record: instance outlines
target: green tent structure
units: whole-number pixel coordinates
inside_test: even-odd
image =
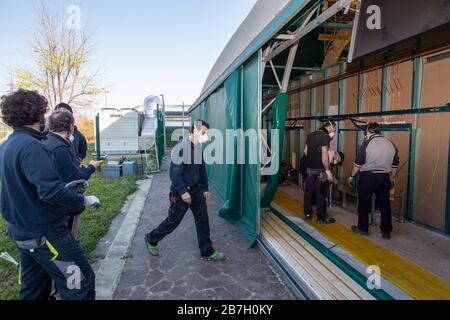
[[[288,162],[294,167],[301,156],[307,134],[319,128],[323,120],[336,120],[340,128],[334,147],[346,148],[351,145],[357,146],[363,139],[349,120],[386,121],[385,130],[394,136],[407,131],[409,144],[403,169],[408,178],[405,187],[405,216],[412,221],[420,195],[415,191],[420,183],[414,179],[415,160],[418,132],[411,118],[419,115],[416,125],[424,125],[420,118],[436,111],[448,116],[448,99],[427,99],[427,84],[424,78],[427,69],[425,55],[429,52],[445,49],[445,40],[448,35],[449,15],[440,6],[441,0],[427,7],[428,13],[423,12],[424,2],[416,1],[411,5],[412,11],[404,13],[404,18],[399,19],[389,14],[384,15],[385,29],[371,32],[367,28],[369,7],[378,6],[385,12],[394,12],[401,3],[393,2],[381,4],[374,0],[354,1],[316,0],[259,0],[226,46],[213,67],[199,96],[190,109],[192,121],[201,118],[226,135],[226,130],[255,130],[258,134],[258,155],[265,148],[270,149],[269,162],[258,156],[259,163],[213,164],[207,167],[210,180],[223,201],[221,216],[235,225],[243,232],[251,246],[258,238],[260,209],[269,207],[278,188],[279,171],[264,177],[264,167],[275,159]],[[438,209],[447,212],[435,222],[416,220],[450,233],[450,196],[443,195]],[[399,83],[399,65],[407,59],[411,60],[411,84]],[[250,138],[231,141],[238,150],[249,151]],[[417,15],[417,25],[412,31],[408,24],[408,15]],[[412,85],[410,96],[395,97],[394,91],[408,89]],[[281,133],[276,140],[270,139],[270,129],[279,129]],[[399,115],[400,126],[384,119]],[[442,180],[442,187],[433,186],[441,191],[450,187]],[[342,185],[343,178],[345,167],[337,175]],[[268,138],[264,139],[262,129],[268,129]],[[394,108],[395,99],[405,104]],[[434,16],[432,25],[427,23],[429,15]],[[447,176],[447,167],[443,166],[442,176]],[[391,37],[383,38],[383,32],[390,32]],[[447,57],[444,52],[436,60]],[[421,100],[430,101],[426,106]],[[378,102],[379,110],[374,109]]]
[[[225,137],[226,130],[253,130],[259,133],[264,126],[262,122],[262,112],[268,110],[275,117],[271,128],[285,130],[287,92],[291,78],[300,38],[312,32],[331,15],[345,9],[344,5],[336,4],[315,17],[320,1],[296,0],[259,0],[229,42],[215,64],[208,77],[200,96],[190,109],[191,116],[194,121],[200,118],[210,123],[211,127],[222,131]],[[220,212],[221,216],[235,225],[242,231],[250,245],[254,245],[259,233],[259,214],[261,206],[267,207],[276,191],[278,183],[278,173],[268,177],[268,184],[262,196],[260,191],[261,163],[256,164],[250,163],[238,164],[236,160],[234,164],[214,164],[207,167],[210,181],[225,204]],[[262,105],[263,78],[267,76],[266,67],[271,67],[275,72],[274,84],[277,88],[276,98],[267,106]],[[283,155],[284,136],[280,135],[279,140],[271,149],[272,154]],[[248,158],[249,140],[235,141],[236,148],[243,148]],[[283,40],[279,47],[267,45],[278,37]],[[286,25],[302,34],[289,33],[284,35]],[[320,52],[320,47],[314,49]],[[287,48],[287,55],[283,48]]]

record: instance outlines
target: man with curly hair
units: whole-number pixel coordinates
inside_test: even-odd
[[[7,223],[9,235],[19,249],[20,257],[19,283],[21,284],[20,298],[24,300],[46,300],[50,298],[52,279],[63,300],[82,300],[95,299],[95,275],[81,248],[66,227],[68,210],[79,211],[85,207],[99,203],[98,197],[92,196],[85,197],[68,188],[57,171],[55,162],[48,149],[41,141],[46,137],[41,133],[45,126],[45,115],[48,109],[48,101],[36,92],[21,89],[16,92],[1,99],[1,111],[4,122],[14,129],[8,140],[0,146],[0,180],[1,184],[0,211]]]

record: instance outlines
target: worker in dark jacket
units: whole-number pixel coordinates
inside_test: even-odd
[[[328,216],[326,210],[325,200],[327,187],[327,182],[334,183],[335,179],[330,169],[330,157],[329,153],[330,143],[336,132],[336,123],[333,121],[327,121],[322,128],[310,134],[307,139],[304,153],[306,157],[307,177],[305,185],[304,202],[304,214],[307,219],[312,219],[312,211],[313,199],[316,198],[317,210],[317,224],[330,224],[335,223],[335,219]]]
[[[200,251],[202,260],[225,260],[224,254],[214,250],[210,236],[210,229],[206,201],[210,200],[210,195],[208,187],[208,180],[205,167],[201,145],[207,141],[207,136],[209,125],[202,120],[198,120],[191,128],[191,135],[187,138],[181,141],[174,149],[172,153],[172,160],[170,168],[170,177],[172,184],[170,194],[170,206],[168,217],[154,230],[146,235],[145,239],[147,247],[150,253],[155,256],[159,255],[158,243],[165,237],[176,229],[190,207],[195,220]]]
[[[20,255],[20,298],[27,300],[46,300],[50,297],[52,280],[63,299],[95,299],[95,275],[81,248],[66,228],[66,210],[82,210],[86,206],[98,204],[99,200],[94,196],[85,197],[65,187],[65,183],[57,172],[55,163],[49,151],[41,141],[46,137],[40,133],[44,128],[45,116],[48,106],[47,100],[36,92],[21,90],[1,99],[1,110],[4,122],[14,129],[10,137],[0,147],[0,179],[1,185],[0,210],[7,223],[9,235],[18,248]]]
[[[47,127],[49,131],[47,138],[44,142],[51,152],[56,162],[57,170],[63,179],[67,183],[77,180],[88,180],[91,176],[101,165],[101,161],[91,161],[88,167],[80,166],[77,156],[73,153],[73,149],[71,147],[70,137],[74,131],[74,119],[71,113],[64,111],[56,111],[51,114],[47,120]]]
[[[50,151],[56,163],[56,168],[65,183],[69,183],[78,180],[89,180],[90,176],[101,166],[101,161],[91,161],[88,167],[81,166],[70,141],[70,138],[74,131],[74,117],[70,112],[64,111],[55,111],[47,118],[47,127],[48,131],[47,138],[44,143]],[[79,236],[78,223],[73,229],[73,224],[76,214],[81,214],[82,212],[69,211],[68,229],[71,230],[76,240],[79,240]]]
[[[398,151],[394,143],[381,135],[381,127],[377,122],[372,122],[367,125],[366,132],[366,138],[360,148],[355,161],[351,176],[349,178],[349,187],[355,188],[355,178],[359,171],[360,174],[357,191],[358,195],[358,224],[351,227],[353,232],[365,235],[369,235],[369,216],[372,196],[375,195],[378,202],[381,213],[381,223],[380,228],[384,239],[390,239],[390,235],[393,229],[392,222],[390,200],[390,190],[395,186],[395,181],[396,171],[399,165],[399,158]]]
[[[76,154],[79,159],[80,163],[86,158],[87,154],[87,141],[83,134],[79,131],[77,127],[75,125],[73,133],[70,138],[71,141],[75,149]],[[55,111],[58,110],[65,110],[69,112],[73,115],[73,111],[72,107],[68,104],[64,103],[61,103],[56,106]]]

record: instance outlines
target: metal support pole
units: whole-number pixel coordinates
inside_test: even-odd
[[[166,131],[166,119],[165,102],[165,98],[163,93],[161,96],[162,97],[163,109],[163,119],[164,137],[164,150],[165,152],[167,148]]]
[[[282,84],[280,89],[284,92],[287,92],[289,86],[289,82],[294,62],[298,47],[299,43],[297,42],[296,44],[291,47],[288,58]]]
[[[273,104],[276,100],[276,98],[275,98],[273,99],[272,99],[266,107],[264,107],[261,113],[264,114]]]
[[[320,26],[324,22],[333,16],[338,12],[345,8],[345,4],[339,0],[333,5],[313,20],[309,22],[312,17],[312,15],[316,12],[318,7],[311,11],[308,17],[307,17],[303,26],[292,35],[294,35],[293,40],[286,41],[279,46],[269,54],[266,58],[268,60],[272,60],[276,56],[282,52],[296,43],[298,43],[301,38]]]
[[[375,226],[377,225],[376,220],[376,198],[374,194],[371,199],[371,209],[370,224],[371,226]]]
[[[100,159],[100,127],[99,129],[100,123],[99,118],[99,114],[97,114],[95,118],[95,129],[96,133],[95,138],[96,136],[95,144],[96,142],[96,160],[99,161]]]
[[[404,200],[404,192],[402,191],[395,197],[398,198],[400,201],[400,216],[398,220],[396,220],[400,223],[405,223],[405,216],[404,207],[405,209]]]
[[[332,197],[333,193],[333,185],[331,182],[330,184],[328,198],[328,207],[331,208],[333,207],[333,201]]]
[[[107,99],[107,94],[110,93],[106,88],[103,88],[103,90],[105,94],[105,108],[108,108]]]
[[[282,89],[282,84],[280,82],[278,75],[271,59],[269,62],[271,66],[274,76],[280,89]]]
[[[184,122],[185,118],[185,105],[183,101],[182,107],[182,111],[183,125],[183,132],[185,129],[185,120]],[[195,119],[194,121],[196,121]]]
[[[342,207],[345,208],[347,207],[346,194],[346,193],[343,189],[342,192]]]

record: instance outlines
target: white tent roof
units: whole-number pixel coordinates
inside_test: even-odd
[[[258,0],[247,17],[232,37],[214,65],[204,85],[199,99],[202,99],[204,95],[215,83],[218,78],[222,76],[233,63],[244,51],[264,30],[279,14],[283,9],[291,0]],[[300,4],[304,5],[308,1],[304,1]],[[194,105],[198,105],[196,104],[202,101],[197,101]]]

